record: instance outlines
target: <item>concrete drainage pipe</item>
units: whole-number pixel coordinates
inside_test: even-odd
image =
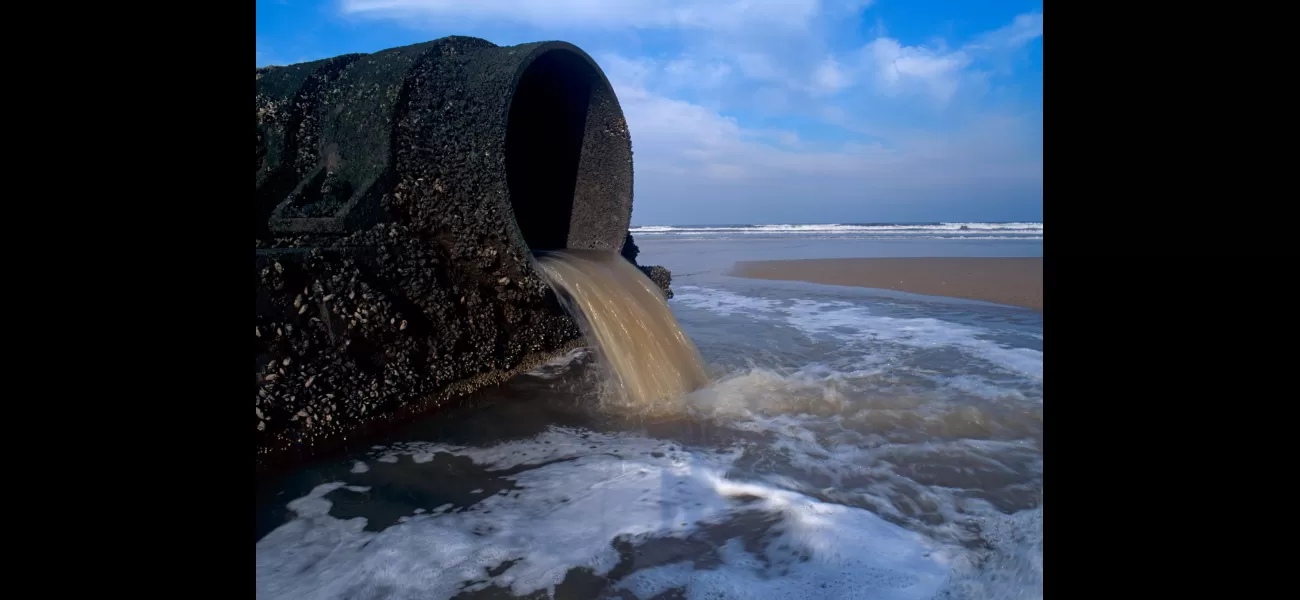
[[[531,265],[532,251],[562,248],[619,250],[624,246],[632,208],[633,171],[630,135],[616,96],[600,68],[581,49],[560,41],[499,47],[478,38],[450,37],[366,55],[348,55],[297,65],[257,69],[256,322],[256,418],[258,469],[299,460],[350,438],[354,441],[381,426],[443,406],[456,396],[499,380],[576,344],[580,334]],[[660,284],[667,288],[666,273],[656,267]]]

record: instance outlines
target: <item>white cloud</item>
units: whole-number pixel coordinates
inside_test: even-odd
[[[890,37],[878,37],[860,50],[837,56],[823,54],[802,71],[780,51],[765,51],[759,43],[705,62],[691,55],[662,61],[603,54],[599,59],[615,88],[631,128],[638,172],[652,175],[638,178],[638,198],[651,197],[662,212],[694,211],[695,217],[659,217],[656,209],[638,209],[646,221],[713,222],[700,211],[744,210],[726,203],[768,202],[768,210],[783,210],[792,194],[815,193],[850,214],[860,202],[894,202],[898,211],[908,210],[898,197],[946,199],[967,194],[995,199],[1007,189],[1024,196],[1042,192],[1041,121],[1034,115],[989,113],[967,119],[965,125],[939,132],[905,128],[877,119],[854,103],[839,105],[817,104],[817,99],[867,83],[866,90],[904,97],[917,93],[943,106],[983,76],[975,67],[985,54],[1033,39],[1035,19],[1023,17],[956,50],[942,46],[907,46]],[[748,93],[775,112],[801,106],[805,113],[880,141],[846,143],[836,146],[806,142],[795,132],[752,129],[714,109],[672,97],[680,90],[746,85],[759,85]]]
[[[665,65],[663,71],[668,78],[667,85],[674,88],[690,87],[708,89],[716,88],[724,84],[733,72],[733,67],[727,63],[715,60],[709,61],[703,61],[693,58],[685,57],[671,61]]]
[[[787,77],[768,54],[751,51],[739,52],[734,59],[739,66],[742,73],[750,79],[762,81],[785,81]]]
[[[1010,24],[977,37],[974,41],[952,50],[941,42],[928,45],[905,45],[897,39],[883,35],[883,26],[875,28],[881,34],[860,49],[836,55],[824,52],[825,45],[814,30],[780,34],[769,31],[752,31],[745,35],[717,33],[653,73],[645,86],[658,90],[719,90],[729,87],[739,90],[750,106],[773,114],[814,103],[865,83],[874,92],[887,97],[926,96],[935,108],[945,108],[960,94],[970,95],[982,92],[990,75],[984,68],[1042,35],[1042,12],[1017,15]]]
[[[946,53],[915,46],[903,46],[893,38],[878,38],[864,48],[863,53],[867,69],[874,74],[881,90],[892,95],[918,89],[928,93],[941,103],[947,103],[957,91],[963,70],[972,63],[968,55],[960,51]]]
[[[935,47],[903,45],[896,39],[881,35],[864,47],[860,54],[863,69],[872,75],[881,92],[891,95],[921,92],[928,95],[940,106],[945,105],[965,87],[979,87],[972,84],[983,82],[987,74],[975,68],[980,61],[994,60],[1008,52],[1017,50],[1043,35],[1043,14],[1037,12],[1018,15],[1010,24],[984,34],[957,50],[949,50],[940,43]]]
[[[961,197],[999,199],[1011,190],[1025,198],[1042,192],[1041,116],[980,111],[962,113],[941,132],[904,128],[892,122],[891,103],[914,113],[947,108],[978,96],[990,57],[1007,55],[1042,35],[1042,13],[1025,14],[963,46],[908,45],[888,36],[878,19],[872,41],[859,48],[835,53],[823,33],[830,19],[856,22],[869,0],[517,0],[342,0],[345,13],[420,23],[473,22],[526,25],[555,31],[676,30],[683,47],[675,56],[654,58],[604,52],[609,46],[588,47],[613,84],[630,127],[636,160],[638,222],[726,222],[762,204],[771,219],[892,219],[888,212],[863,212],[863,202],[908,213],[908,203]],[[835,144],[807,140],[800,132],[746,127],[727,113],[740,109],[815,119],[871,139]],[[799,217],[802,205],[790,200],[812,194],[841,213]]]
[[[828,52],[825,29],[833,24],[857,22],[871,0],[341,0],[342,11],[348,15],[400,20],[409,24],[488,23],[498,26],[513,24],[559,31],[672,30],[688,34],[682,54],[652,75],[656,78],[645,85],[656,90],[718,90],[762,84],[745,92],[754,107],[771,112],[783,111],[829,97],[865,82],[873,82],[875,91],[891,97],[924,93],[942,108],[972,82],[965,81],[976,55],[1014,47],[1042,35],[1042,12],[1021,15],[1005,27],[988,33],[965,48],[956,50],[906,45],[886,36],[877,16],[876,32],[882,34],[860,51],[837,55]]]
[[[821,94],[832,94],[846,88],[852,83],[848,74],[834,58],[828,58],[819,64],[812,74],[812,85],[814,93]]]
[[[968,46],[972,50],[993,52],[1002,50],[1019,48],[1043,35],[1043,13],[1037,12],[1018,15],[1011,24],[987,33]]]
[[[727,84],[734,72],[734,66],[719,60],[706,60],[688,56],[682,56],[663,63],[646,58],[632,58],[614,54],[606,54],[598,57],[598,62],[611,79],[618,78],[627,83],[633,83],[638,87],[670,91],[689,89],[697,91],[717,89]]]
[[[802,27],[820,11],[819,0],[478,0],[343,0],[342,9],[344,13],[359,15],[417,17],[440,19],[474,19],[549,27],[641,28],[645,29],[670,28],[732,31],[745,28],[756,23],[771,27],[788,28]]]
[[[1033,176],[1036,168],[1041,174],[1041,159],[1024,151],[1024,141],[1033,137],[1020,120],[1002,117],[985,119],[953,135],[926,135],[919,131],[895,136],[888,147],[881,144],[848,143],[835,147],[816,147],[801,141],[795,132],[746,129],[735,120],[702,106],[650,92],[644,86],[657,66],[653,61],[607,56],[602,59],[631,129],[638,171],[665,173],[728,184],[758,184],[776,177],[817,176],[864,181],[889,177],[899,182],[916,177],[932,182],[994,177],[1001,173],[1012,177]],[[1012,165],[1005,169],[995,164]]]

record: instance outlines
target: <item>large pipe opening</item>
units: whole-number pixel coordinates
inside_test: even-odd
[[[576,184],[593,82],[598,79],[595,70],[585,58],[567,50],[557,49],[544,52],[529,64],[518,80],[508,115],[506,139],[506,156],[507,184],[516,221],[525,242],[533,252],[568,247]]]

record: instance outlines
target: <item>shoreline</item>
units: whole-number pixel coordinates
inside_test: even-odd
[[[882,289],[918,294],[966,299],[1027,308],[1043,312],[1043,257],[946,257],[942,258],[857,258],[739,261],[732,268],[730,275],[751,279],[795,281],[820,284]]]

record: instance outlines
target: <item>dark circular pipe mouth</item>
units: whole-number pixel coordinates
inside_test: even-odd
[[[608,136],[594,135],[591,129],[600,125],[588,121],[593,98],[614,98],[608,83],[589,58],[574,49],[552,47],[542,51],[523,67],[517,78],[507,118],[505,149],[506,177],[514,218],[524,242],[532,252],[567,248],[576,231],[574,212],[580,169],[592,170],[583,166],[584,155],[605,152],[604,146],[618,142]],[[598,179],[606,173],[591,173]]]

